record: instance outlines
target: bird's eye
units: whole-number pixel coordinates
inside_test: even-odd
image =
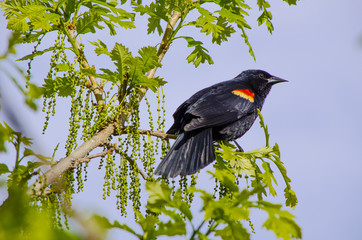
[[[259,78],[264,79],[265,79],[265,77],[263,73],[259,73],[258,77],[259,75]]]

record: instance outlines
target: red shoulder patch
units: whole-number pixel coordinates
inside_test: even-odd
[[[253,92],[248,89],[237,89],[233,91],[232,92],[232,93],[241,97],[250,101],[250,102],[254,102],[254,96],[255,96],[254,92]]]

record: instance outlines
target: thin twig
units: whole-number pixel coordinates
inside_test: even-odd
[[[85,162],[89,162],[90,160],[94,158],[101,157],[105,156],[115,150],[114,148],[111,148],[107,150],[100,153],[95,154],[85,157],[76,159],[74,164],[74,168],[78,166],[80,164]]]
[[[190,239],[194,239],[195,235],[200,232],[201,227],[204,225],[205,221],[202,221],[202,222],[196,230],[194,229],[193,233]]]
[[[145,135],[149,135],[153,136],[158,137],[164,140],[171,139],[176,139],[177,137],[177,135],[172,134],[168,134],[162,131],[153,131],[138,129],[140,130],[138,130],[140,134]]]
[[[148,130],[138,129],[138,133],[144,135],[149,135],[157,137],[163,139],[161,140],[176,139],[177,137],[177,135],[172,134],[168,134],[162,131],[152,131]],[[115,136],[128,133],[127,132],[127,127],[123,127],[119,129],[121,131],[117,131],[117,129],[114,134]]]
[[[238,148],[239,152],[244,152],[243,148],[234,140],[233,141],[236,145]]]

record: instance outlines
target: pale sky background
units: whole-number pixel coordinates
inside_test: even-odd
[[[195,92],[220,81],[231,79],[245,69],[263,69],[272,74],[289,80],[291,82],[278,85],[273,88],[267,99],[262,112],[271,134],[271,143],[277,142],[281,148],[282,160],[286,166],[299,202],[293,213],[303,232],[303,239],[310,240],[328,239],[333,240],[345,239],[352,240],[362,239],[362,158],[360,153],[362,148],[361,106],[362,102],[362,0],[335,1],[321,0],[319,1],[300,1],[297,6],[289,6],[281,1],[270,1],[275,30],[271,36],[265,26],[257,27],[255,10],[248,19],[249,23],[253,28],[248,34],[256,56],[256,63],[250,56],[242,39],[235,35],[230,41],[221,45],[212,45],[208,39],[201,36],[196,40],[202,40],[213,58],[214,65],[203,65],[196,69],[184,59],[193,50],[186,47],[184,40],[175,40],[163,61],[164,68],[157,70],[157,74],[169,82],[164,88],[166,95],[166,129],[172,125],[172,114],[178,106]],[[41,111],[34,113],[23,106],[23,100],[1,73],[0,89],[3,96],[26,126],[28,136],[36,139],[36,149],[49,156],[58,142],[64,143],[67,133],[69,112],[68,102],[58,101],[56,118],[50,121],[49,130],[45,136],[40,135],[44,118]],[[93,212],[116,219],[122,223],[131,221],[132,217],[125,219],[120,217],[112,198],[105,201],[100,198],[103,181],[103,174],[96,171],[98,164],[97,159],[89,169],[89,178],[84,192],[74,196],[74,207],[81,210]],[[147,37],[140,29],[127,32],[126,38],[122,31],[115,37],[107,40],[122,42],[133,51],[144,45],[154,45],[160,40],[155,37]],[[246,135],[238,141],[246,151],[263,146],[264,142],[263,133],[257,122]],[[34,62],[35,82],[39,82],[44,76],[44,65],[49,66],[46,58]],[[276,239],[273,234],[257,228],[257,233],[251,236],[254,240]],[[5,34],[4,18],[0,17],[0,48],[2,52],[9,33]],[[111,231],[110,239],[122,239],[127,236],[122,230]],[[279,179],[279,198],[272,201],[282,203],[284,183]],[[257,212],[252,220],[255,226],[261,225],[266,216],[259,216]],[[93,55],[87,55],[89,62],[94,65],[102,64],[102,60]],[[18,46],[19,57],[32,51],[32,47]],[[201,185],[209,185],[209,176],[203,173],[199,179]],[[12,156],[1,154],[0,161],[14,161]],[[104,35],[100,35],[83,41],[93,40]],[[0,121],[6,119],[0,111]],[[138,26],[142,29],[144,25],[142,21]],[[63,157],[59,151],[58,158]]]

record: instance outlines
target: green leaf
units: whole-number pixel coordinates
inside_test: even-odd
[[[111,52],[111,58],[114,62],[117,68],[117,70],[120,76],[123,76],[127,71],[128,73],[129,65],[129,61],[133,58],[131,54],[128,49],[123,45],[119,43],[116,43],[112,51]]]
[[[11,172],[10,171],[8,168],[8,166],[4,163],[0,163],[0,175],[7,173]]]
[[[142,60],[144,67],[144,71],[146,72],[154,68],[155,67],[162,67],[162,65],[158,60],[157,51],[156,47],[153,47],[149,46],[147,47],[142,47],[138,52]]]
[[[25,97],[25,102],[31,109],[36,110],[37,110],[37,106],[34,101],[35,99],[39,99],[43,94],[43,88],[31,83],[28,83],[28,91],[24,94],[26,98]]]
[[[121,78],[121,76],[116,72],[110,71],[112,70],[100,68],[99,70],[103,72],[105,74],[99,74],[100,77],[107,80],[112,82],[115,83],[119,82]]]
[[[236,192],[240,189],[238,187],[235,183],[235,177],[233,174],[226,170],[215,169],[215,173],[209,173],[211,174],[224,185],[228,187],[231,191]]]
[[[295,238],[301,239],[302,237],[301,229],[300,228],[291,217],[284,217],[273,215],[274,214],[269,214],[269,218],[264,222],[263,227],[274,232],[277,237],[277,238],[281,238],[285,240],[287,240]]]
[[[241,37],[244,39],[244,43],[248,46],[249,50],[249,54],[253,57],[254,61],[256,61],[256,58],[254,52],[246,34],[245,30],[243,29],[241,29],[242,31]]]
[[[23,177],[25,178],[29,176],[32,172],[34,172],[35,169],[48,163],[44,162],[38,162],[28,161],[27,164],[25,171],[24,170],[25,176],[23,173]]]
[[[262,164],[263,169],[265,170],[264,173],[260,174],[260,175],[262,179],[263,183],[265,183],[268,188],[270,193],[272,196],[276,196],[277,194],[273,186],[273,181],[276,185],[277,184],[276,180],[273,174],[273,172],[271,168],[269,163],[264,161]]]
[[[141,215],[143,214],[137,213],[136,215],[138,219],[137,222],[141,227],[143,230],[143,236],[140,238],[138,239],[156,239],[157,235],[156,230],[156,224],[158,224],[158,218],[152,215],[148,215],[145,217]]]
[[[75,91],[75,87],[73,81],[74,79],[71,77],[57,77],[53,80],[48,78],[44,79],[43,90],[44,88],[44,96],[48,97],[52,96],[56,93],[61,97],[65,97],[69,96]]]
[[[143,75],[139,75],[138,78],[134,79],[134,83],[136,83],[136,84],[150,88],[153,92],[157,92],[157,88],[158,88],[168,82],[166,82],[162,80],[163,79],[158,77],[152,78],[148,78],[148,77]]]
[[[180,214],[174,211],[166,209],[162,211],[165,215],[169,216],[172,220],[165,222],[159,222],[157,232],[156,231],[157,236],[165,235],[167,236],[186,235],[186,225],[184,220]]]
[[[241,155],[238,158],[230,160],[229,163],[235,172],[235,173],[239,175],[246,174],[250,176],[254,176],[255,174],[255,169],[252,164],[251,162],[248,158]]]
[[[38,56],[40,56],[47,52],[53,51],[57,48],[55,47],[51,47],[44,50],[40,51],[37,51],[31,54],[25,56],[17,60],[18,61],[32,60],[33,59]]]
[[[248,28],[246,29],[251,29],[251,28],[247,23],[247,22],[243,16],[248,14],[246,12],[240,13],[242,12],[234,12],[229,10],[225,8],[220,9],[222,10],[216,11],[220,16],[224,18],[230,23],[234,23],[241,29]]]
[[[0,152],[6,152],[5,142],[8,142],[10,139],[10,135],[13,130],[4,122],[4,125],[0,123]]]
[[[150,182],[146,184],[146,189],[149,195],[147,206],[147,208],[153,212],[158,213],[163,213],[169,216],[177,222],[180,215],[176,216],[173,213],[166,210],[166,207],[176,209],[180,211],[185,217],[191,221],[192,217],[192,214],[188,205],[183,199],[181,195],[181,191],[179,189],[174,195],[172,199],[171,197],[172,189],[167,185],[163,183],[162,184],[155,182]]]
[[[226,42],[231,35],[232,34],[236,32],[234,28],[230,25],[228,24],[227,19],[226,19],[222,17],[218,17],[217,23],[216,24],[221,27],[222,30],[216,34],[217,33],[213,33],[213,37],[212,42],[215,43],[215,42],[220,45],[221,43],[225,41]]]
[[[151,34],[155,32],[157,30],[158,35],[161,36],[163,32],[163,29],[161,25],[161,19],[156,17],[150,17],[148,20],[148,25],[147,34]]]
[[[99,24],[102,22],[107,25],[111,35],[115,35],[116,33],[115,29],[117,25],[126,29],[133,28],[135,27],[134,23],[134,19],[135,15],[124,10],[120,8],[116,8],[116,2],[108,2],[104,1],[93,0],[90,2],[86,1],[82,4],[90,9],[88,15],[96,16],[96,18],[91,17],[94,21],[95,27],[99,29],[105,28]],[[93,29],[90,25],[89,28],[86,32],[90,30],[93,32]]]
[[[68,1],[64,1],[65,7],[64,16],[65,14],[65,20],[68,21],[73,13],[78,10],[79,6],[78,1],[74,0],[66,0]]]
[[[49,157],[47,157],[43,155],[34,153],[33,150],[29,149],[30,148],[25,148],[24,151],[23,156],[25,157],[30,156],[34,156],[43,161],[46,161],[52,159]]]
[[[92,76],[97,78],[101,78],[101,75],[96,72],[96,69],[95,69],[91,67],[88,68],[83,68],[82,67],[81,72],[84,74],[88,76]]]
[[[180,38],[181,38],[185,39],[188,43],[188,47],[194,47],[194,51],[187,57],[188,63],[192,62],[195,66],[196,67],[198,67],[200,63],[205,63],[206,60],[209,64],[213,64],[214,63],[210,55],[207,53],[208,51],[207,49],[201,46],[203,43],[199,41],[195,41],[192,37],[181,36]]]
[[[138,84],[143,81],[143,82],[147,82],[143,79],[147,76],[144,75],[144,66],[141,58],[140,57],[137,57],[133,58],[129,58],[126,62],[129,69],[128,70],[129,78],[135,82],[137,84]]]
[[[220,230],[215,230],[215,236],[219,236],[223,239],[238,240],[250,240],[250,235],[248,232],[240,222],[236,222],[230,221],[227,226]]]
[[[172,190],[165,184],[160,184],[156,182],[147,182],[146,185],[146,189],[149,195],[148,200],[148,207],[151,207],[151,210],[154,211],[161,208],[161,207],[165,206],[165,204],[170,202],[171,200],[171,194]]]
[[[295,192],[291,189],[291,185],[290,184],[291,180],[287,175],[287,171],[283,163],[280,159],[278,155],[280,154],[276,155],[274,155],[273,162],[276,165],[280,172],[283,178],[286,185],[285,189],[284,190],[284,195],[286,199],[286,205],[292,208],[294,208],[298,202]],[[279,153],[279,148],[277,144],[274,144],[276,145],[272,148],[275,149],[275,152]]]
[[[297,0],[283,0],[283,1],[288,3],[290,5],[296,5]]]
[[[197,7],[198,12],[199,10],[200,16],[195,22],[191,22],[190,25],[194,25],[199,28],[201,28],[201,32],[206,33],[206,35],[210,35],[208,34],[212,33],[213,39],[216,38],[218,38],[219,34],[225,29],[223,27],[217,24],[217,17],[213,16],[211,12],[210,12],[204,8],[200,7]]]
[[[104,54],[110,57],[111,57],[111,53],[109,53],[109,52],[105,43],[104,43],[100,40],[97,41],[99,42],[89,42],[93,45],[96,46],[95,50],[94,50],[97,55],[98,56],[102,54]]]
[[[266,142],[265,146],[269,147],[269,138],[270,136],[268,132],[268,128],[264,121],[263,117],[260,111],[260,109],[257,109],[258,116],[260,120],[259,122],[261,127],[262,128],[263,128],[265,136]]]
[[[286,201],[286,206],[288,206],[292,208],[293,209],[296,205],[298,202],[298,201],[297,197],[295,193],[290,187],[286,187],[284,190],[284,194]]]
[[[235,173],[239,175],[243,174],[247,174],[250,176],[254,176],[255,174],[255,169],[252,164],[250,160],[251,156],[248,155],[249,152],[246,153],[236,152],[234,146],[225,142],[220,142],[219,145],[222,149],[222,151],[220,150],[216,150],[216,153],[219,153],[224,160],[228,161],[230,166]]]
[[[149,15],[148,22],[148,26],[147,33],[149,34],[154,33],[156,29],[159,35],[161,35],[163,31],[163,29],[161,25],[161,20],[163,20],[167,23],[169,23],[169,19],[168,19],[171,15],[172,10],[166,6],[166,4],[165,0],[161,0],[159,1],[153,2],[148,6],[144,6],[140,4],[134,3],[133,2],[134,7],[133,8],[135,12],[137,12],[141,14],[141,16],[145,14]]]
[[[8,20],[7,28],[16,31],[26,32],[30,30],[30,25],[33,30],[39,30],[48,31],[52,29],[52,25],[58,24],[61,16],[51,11],[53,10],[38,2],[34,2],[28,3],[29,2],[19,3],[15,3],[13,4],[9,1],[5,1],[1,3],[0,7],[5,11],[5,15]]]
[[[118,228],[126,231],[140,238],[143,236],[141,235],[136,233],[132,228],[125,224],[121,224],[117,221],[114,221],[112,224],[106,217],[102,217],[97,215],[93,215],[92,218],[94,220],[103,228],[107,229]]]
[[[99,25],[99,20],[100,22],[101,18],[98,14],[91,11],[89,12],[87,12],[82,15],[78,17],[76,25],[77,35],[81,34],[85,34],[90,32],[94,33],[96,32],[95,28],[101,29],[105,28],[103,26]]]
[[[59,24],[59,23],[61,16],[57,14],[44,12],[41,16],[39,16],[31,18],[32,21],[31,21],[34,30],[41,30],[50,31],[52,28],[52,24]]]
[[[99,69],[105,73],[106,74],[101,74],[97,73],[96,69],[89,67],[91,68],[84,69],[86,68],[82,68],[81,71],[84,74],[88,76],[92,76],[96,78],[99,78],[107,80],[115,83],[119,81],[119,77],[120,78],[118,74],[107,69]]]
[[[73,79],[70,78],[72,77],[58,77],[57,80],[58,84],[59,82],[60,84],[58,88],[58,96],[61,97],[66,97],[71,96],[71,94],[75,91],[75,87],[73,83]]]

